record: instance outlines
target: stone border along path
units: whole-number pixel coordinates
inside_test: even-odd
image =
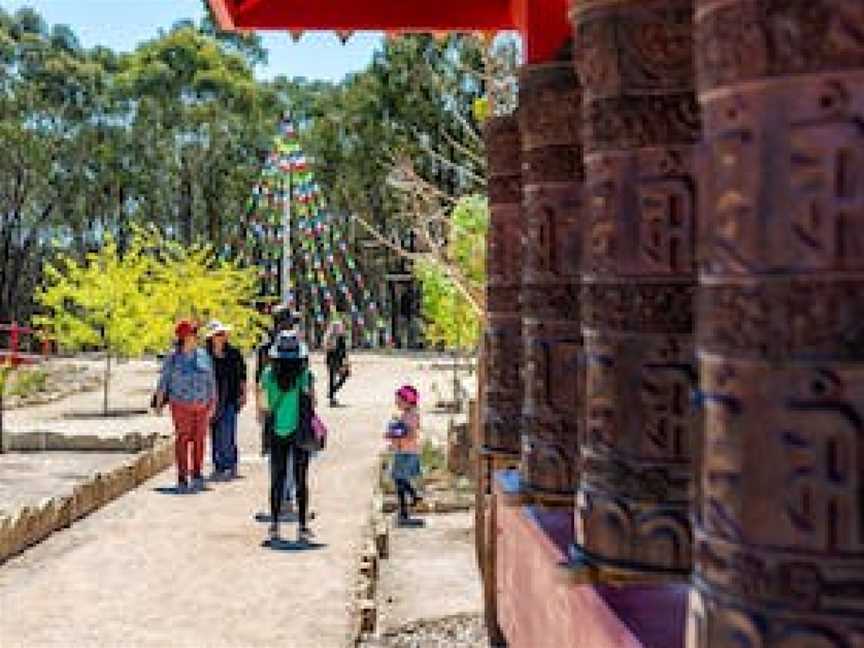
[[[126,493],[172,465],[174,453],[173,442],[167,438],[151,444],[150,448],[136,455],[129,461],[105,473],[97,472],[81,483],[74,486],[71,495],[60,495],[45,499],[36,506],[24,506],[11,516],[0,517],[0,565],[10,558],[43,540],[56,531],[67,528],[77,521]]]
[[[411,381],[427,394],[434,374],[418,370],[418,360],[359,354],[352,358],[353,374],[340,397],[345,407],[321,409],[332,435],[328,449],[313,461],[310,473],[317,548],[302,550],[287,542],[278,551],[262,545],[267,525],[255,517],[267,509],[268,470],[259,453],[260,435],[250,407],[243,412],[240,423],[241,478],[231,483],[209,483],[207,492],[180,496],[173,494],[174,471],[168,470],[0,567],[0,609],[16,613],[0,615],[0,644],[4,648],[87,647],[226,647],[339,648],[352,642],[351,610],[356,564],[368,520],[382,431],[392,407],[393,391],[400,383]],[[321,386],[327,378],[319,355],[313,364]],[[285,524],[285,536],[292,537],[295,524]]]

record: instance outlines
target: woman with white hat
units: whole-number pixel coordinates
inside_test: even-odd
[[[227,341],[231,327],[217,320],[213,320],[207,327],[207,349],[213,362],[217,387],[217,404],[211,423],[211,442],[213,469],[213,476],[217,479],[231,479],[237,476],[238,455],[237,444],[237,418],[240,410],[245,406],[247,395],[247,377],[246,364],[241,352]]]
[[[309,460],[309,452],[298,445],[296,441],[300,418],[300,390],[309,391],[314,408],[315,399],[312,376],[308,366],[308,351],[294,331],[283,331],[278,334],[269,352],[271,362],[262,373],[257,391],[258,419],[263,420],[268,412],[272,414],[274,431],[271,443],[271,479],[270,496],[271,522],[269,532],[271,540],[279,539],[279,523],[283,499],[289,455],[293,453],[293,468],[298,510],[298,542],[307,542],[312,534],[307,524],[309,497],[307,480]]]

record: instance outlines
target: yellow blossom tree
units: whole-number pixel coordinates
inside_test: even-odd
[[[218,260],[210,245],[198,245],[187,248],[174,241],[169,241],[151,231],[141,242],[155,253],[151,256],[154,260],[151,272],[151,298],[154,328],[161,332],[164,340],[170,338],[174,325],[179,319],[188,318],[204,323],[214,318],[232,326],[232,342],[244,350],[252,348],[259,338],[260,331],[266,324],[266,318],[252,306],[257,294],[257,276],[253,268],[242,268],[230,261]]]
[[[135,357],[147,352],[164,351],[170,344],[175,323],[184,317],[202,321],[217,318],[234,326],[234,343],[247,350],[254,344],[265,319],[253,306],[256,293],[256,277],[253,269],[242,269],[229,262],[217,261],[210,246],[185,247],[163,237],[154,230],[137,230],[129,248],[121,258],[114,240],[108,237],[100,250],[90,254],[80,262],[65,255],[45,267],[45,282],[35,298],[45,312],[33,321],[55,337],[59,345],[70,350],[89,348],[103,351],[106,356],[103,413],[108,414],[108,397],[112,359]]]
[[[158,342],[154,329],[150,326],[151,308],[151,282],[149,278],[151,262],[135,243],[121,258],[113,238],[107,237],[101,249],[87,255],[81,262],[63,254],[44,267],[44,284],[34,296],[45,313],[34,318],[34,323],[52,334],[60,346],[72,350],[89,348],[103,351],[106,357],[103,400],[103,414],[108,414],[108,399],[112,359],[136,356],[154,348]]]

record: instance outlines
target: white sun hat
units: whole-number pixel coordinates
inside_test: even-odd
[[[206,337],[211,337],[220,333],[227,333],[231,331],[232,327],[224,324],[218,320],[213,320],[206,326]]]

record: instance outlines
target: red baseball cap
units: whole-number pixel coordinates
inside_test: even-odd
[[[175,326],[175,336],[179,341],[197,333],[198,329],[198,325],[194,322],[190,320],[182,320]]]

